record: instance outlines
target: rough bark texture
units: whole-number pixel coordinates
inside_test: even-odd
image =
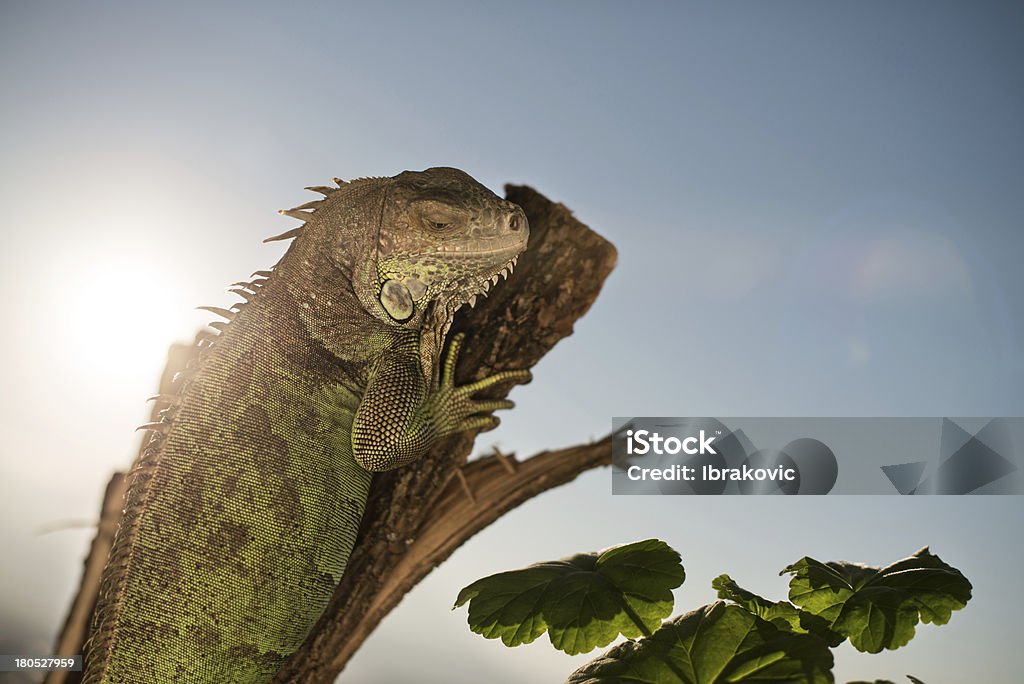
[[[496,454],[466,464],[476,435],[466,433],[447,440],[413,466],[377,476],[373,484],[358,541],[343,578],[327,610],[301,649],[294,655],[275,681],[332,682],[369,634],[411,588],[469,538],[508,511],[544,491],[574,479],[582,471],[611,463],[611,439],[552,452],[544,452],[521,462]],[[530,222],[531,240],[508,283],[458,316],[452,331],[467,331],[468,339],[460,358],[457,383],[465,383],[504,369],[530,368],[561,339],[572,333],[573,325],[591,306],[617,259],[614,247],[574,218],[566,207],[553,203],[529,187],[509,185],[506,197],[523,208]],[[85,576],[75,606],[96,595]],[[74,621],[74,608],[59,644],[65,649],[76,640],[68,631]],[[102,553],[101,544],[95,544],[91,553]]]

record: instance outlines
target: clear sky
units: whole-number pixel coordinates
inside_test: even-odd
[[[461,167],[497,191],[506,182],[527,183],[565,205],[620,248],[620,263],[593,309],[512,396],[520,406],[477,443],[526,454],[602,436],[615,415],[834,416],[1024,415],[1024,231],[1024,10],[1016,3],[597,3],[268,3],[38,2],[6,0],[0,4],[0,200],[5,210],[0,265],[3,326],[0,347],[0,650],[46,651],[63,616],[92,532],[85,528],[38,534],[43,526],[94,518],[109,473],[129,464],[169,341],[186,339],[209,318],[191,307],[230,304],[227,285],[275,262],[283,248],[259,242],[295,224],[273,212],[313,198],[300,188],[329,180],[445,165]],[[590,656],[567,658],[542,643],[513,650],[468,633],[464,611],[448,611],[460,587],[486,573],[656,535],[681,551],[689,578],[676,597],[681,611],[711,600],[710,579],[724,571],[752,589],[782,597],[786,583],[774,573],[803,555],[885,564],[927,545],[973,580],[976,598],[944,628],[922,626],[908,648],[875,657],[839,651],[836,681],[916,675],[929,682],[1016,681],[1024,664],[1019,645],[1022,498],[833,497],[805,499],[611,497],[609,472],[597,471],[533,501],[480,534],[408,596],[354,659],[341,681],[382,682],[430,678],[456,682],[559,681]]]

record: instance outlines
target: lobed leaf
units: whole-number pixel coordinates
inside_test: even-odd
[[[651,637],[635,642],[625,642],[585,665],[570,676],[566,684],[619,684],[626,682],[641,684],[715,684],[740,681],[751,684],[830,684],[834,681],[831,672],[834,657],[825,642],[813,636],[779,628],[742,607],[719,601],[664,623]]]
[[[821,617],[799,609],[791,603],[785,601],[773,602],[742,588],[727,574],[723,574],[712,580],[712,587],[717,590],[718,597],[743,607],[779,628],[798,633],[808,633],[825,640],[828,645],[834,647],[845,641],[845,637],[829,629],[828,623]]]
[[[789,598],[795,605],[824,619],[830,629],[849,638],[853,646],[861,651],[877,653],[884,649],[896,649],[908,643],[913,636],[919,619],[927,623],[944,624],[949,621],[952,611],[962,609],[971,597],[972,584],[956,569],[944,563],[925,547],[910,557],[896,562],[883,569],[845,562],[825,563],[806,557],[784,569],[781,574],[791,573]]]
[[[681,585],[685,577],[679,554],[661,540],[650,539],[587,554],[580,554],[561,560],[542,563],[480,579],[463,589],[456,600],[455,608],[469,602],[468,621],[471,629],[487,638],[501,638],[506,647],[529,643],[546,631],[554,647],[570,654],[583,653],[608,644],[621,634],[631,638],[654,632],[673,609],[672,590]]]

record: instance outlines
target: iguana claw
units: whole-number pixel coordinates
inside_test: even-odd
[[[506,399],[473,399],[472,395],[479,391],[507,382],[527,383],[533,378],[529,370],[516,370],[502,371],[462,386],[455,386],[455,369],[460,351],[465,339],[465,333],[457,333],[452,339],[443,365],[435,404],[442,415],[438,417],[444,434],[471,430],[488,431],[497,427],[501,420],[490,413],[497,410],[514,408],[514,402]]]

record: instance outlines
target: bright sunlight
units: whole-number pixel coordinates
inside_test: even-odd
[[[147,388],[154,388],[171,342],[189,340],[197,327],[194,309],[181,295],[182,285],[162,265],[159,260],[140,251],[135,253],[72,255],[76,266],[65,265],[61,273],[77,273],[77,286],[68,288],[66,276],[54,279],[53,310],[67,312],[61,324],[63,342],[60,352],[70,369],[104,385],[115,384],[121,388],[140,382]]]

